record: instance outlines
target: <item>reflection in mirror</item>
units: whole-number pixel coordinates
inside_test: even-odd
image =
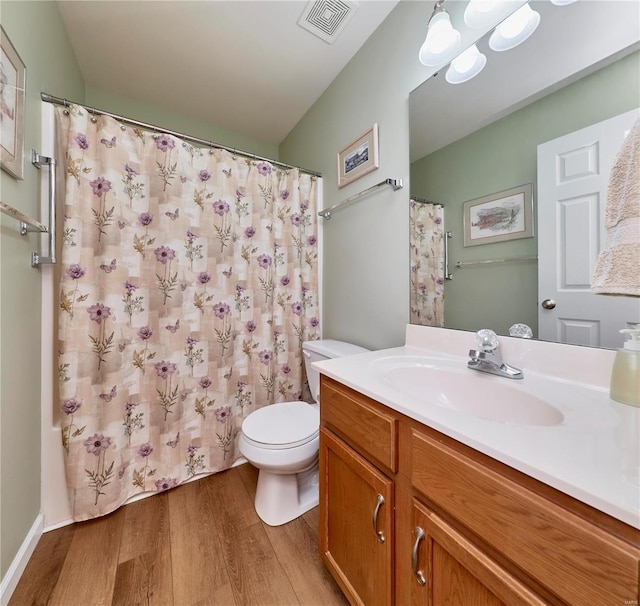
[[[533,327],[534,337],[577,344],[611,347],[619,346],[617,330],[640,320],[640,299],[628,297],[606,297],[590,294],[590,285],[583,278],[571,284],[557,267],[549,269],[557,282],[588,296],[627,303],[607,312],[616,327],[614,341],[601,339],[601,318],[565,322],[560,303],[553,311],[545,310],[539,303],[548,296],[538,290],[538,244],[548,242],[545,232],[549,226],[538,222],[538,207],[546,202],[539,192],[538,146],[640,107],[640,5],[636,2],[597,0],[557,6],[549,2],[532,0],[531,6],[542,15],[539,28],[524,44],[508,52],[496,53],[489,49],[486,36],[477,45],[487,57],[487,67],[474,79],[456,86],[445,82],[443,70],[410,94],[411,160],[411,195],[445,205],[445,229],[453,234],[448,246],[453,279],[445,281],[444,327],[476,331],[488,327],[505,336],[512,324],[523,323]],[[464,203],[529,183],[533,185],[533,236],[482,244],[464,247]],[[608,168],[603,189],[593,193],[588,204],[576,205],[577,212],[565,212],[563,219],[584,218],[583,206],[597,222],[588,244],[593,247],[583,265],[592,276],[598,248],[604,241],[604,213]],[[539,313],[557,314],[552,336],[539,332]],[[581,241],[566,246],[580,250],[588,245]],[[611,159],[594,168],[596,172],[612,164]],[[610,155],[615,155],[623,140],[623,134]]]
[[[446,254],[446,239],[444,231],[444,210],[442,205],[413,197],[410,201],[409,221],[410,225],[409,241],[410,245],[410,323],[424,325],[442,327],[444,322],[444,275],[446,271],[443,267]]]

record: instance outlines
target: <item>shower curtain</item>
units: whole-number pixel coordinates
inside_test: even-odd
[[[410,200],[410,324],[444,327],[444,210],[441,205]]]
[[[284,170],[268,162],[251,160],[220,149],[198,148],[173,136],[124,126],[110,117],[96,116],[80,105],[56,110],[66,173],[61,279],[59,287],[59,376],[63,442],[69,498],[75,521],[108,514],[136,494],[170,489],[198,474],[228,469],[238,457],[237,438],[243,418],[253,410],[275,402],[306,398],[301,343],[318,337],[316,208],[318,179],[294,169]]]

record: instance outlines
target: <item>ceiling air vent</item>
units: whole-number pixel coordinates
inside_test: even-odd
[[[357,4],[355,1],[343,0],[311,0],[306,6],[298,21],[298,25],[315,35],[329,44],[332,44],[336,39],[354,13],[357,8]]]

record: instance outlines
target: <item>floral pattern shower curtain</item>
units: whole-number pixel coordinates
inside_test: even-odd
[[[75,521],[110,513],[135,494],[169,489],[198,474],[226,469],[238,458],[237,438],[243,418],[256,408],[278,401],[303,399],[304,377],[301,342],[318,338],[316,213],[318,180],[295,169],[283,170],[265,161],[253,161],[222,150],[200,149],[172,136],[127,127],[106,116],[95,117],[84,107],[59,108],[57,116],[66,171],[61,283],[59,289],[59,368],[62,435],[69,495]]]
[[[444,323],[444,211],[441,205],[411,200],[410,205],[410,323],[415,324],[443,327]]]

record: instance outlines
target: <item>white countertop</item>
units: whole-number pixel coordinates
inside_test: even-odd
[[[640,408],[618,403],[608,397],[608,379],[615,352],[500,337],[504,361],[524,370],[524,380],[515,380],[492,376],[466,368],[468,350],[475,345],[473,334],[461,331],[407,326],[406,346],[360,354],[315,363],[314,367],[322,373],[391,408],[506,464],[640,530]],[[546,426],[510,424],[483,419],[411,396],[397,389],[381,370],[386,362],[426,357],[440,358],[442,366],[458,372],[482,374],[484,381],[506,383],[512,388],[532,394],[550,404],[565,416],[561,424]]]

